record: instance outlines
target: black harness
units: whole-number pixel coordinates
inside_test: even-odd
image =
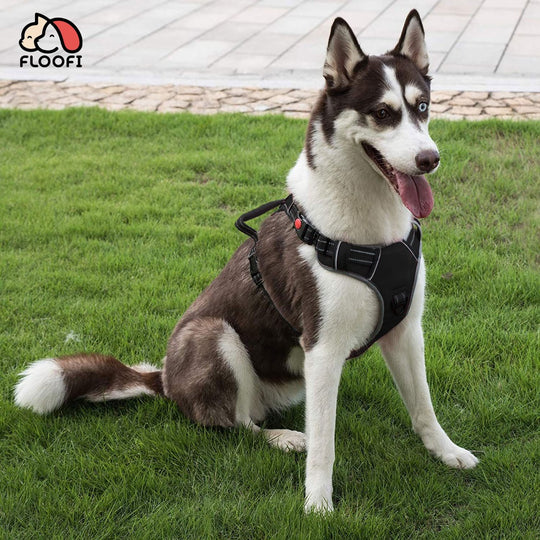
[[[245,222],[260,216],[275,208],[284,212],[289,217],[300,240],[315,247],[319,263],[328,270],[348,275],[365,283],[376,293],[380,306],[380,315],[378,324],[367,344],[360,349],[351,352],[349,359],[360,355],[403,320],[409,311],[415,287],[421,253],[421,229],[418,220],[413,221],[411,230],[406,239],[386,246],[364,246],[331,239],[325,236],[312,226],[294,203],[291,194],[286,199],[269,202],[239,217],[235,225],[239,230],[253,239],[255,243],[249,254],[250,273],[257,287],[264,292],[281,316],[298,336],[300,334],[281,313],[264,287],[263,280],[257,264],[256,246],[258,239],[257,232]]]

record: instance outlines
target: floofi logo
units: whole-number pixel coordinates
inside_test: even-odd
[[[82,67],[81,61],[82,55],[75,55],[82,47],[83,40],[80,31],[71,21],[63,18],[49,18],[36,12],[35,20],[24,27],[19,44],[22,49],[29,52],[37,51],[45,54],[37,56],[33,54],[20,56],[20,67],[26,66],[35,67]],[[60,53],[67,52],[67,56]]]

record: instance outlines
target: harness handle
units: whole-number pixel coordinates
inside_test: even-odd
[[[246,222],[261,216],[273,209],[284,204],[287,199],[281,199],[266,203],[242,215],[236,220],[235,225],[238,230],[252,238],[256,244],[258,240],[258,235],[255,229],[246,224]]]

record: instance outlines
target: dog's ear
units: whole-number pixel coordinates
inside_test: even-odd
[[[354,74],[356,66],[368,57],[362,51],[352,30],[345,20],[341,18],[336,18],[332,26],[327,49],[327,53],[323,71],[323,75],[326,81],[326,87],[330,90],[345,90],[350,84]]]
[[[429,59],[426,46],[424,29],[421,21],[420,16],[416,10],[412,10],[408,15],[406,20],[399,40],[397,45],[390,53],[394,55],[401,55],[406,57],[412,61],[423,75],[427,75],[429,64]]]

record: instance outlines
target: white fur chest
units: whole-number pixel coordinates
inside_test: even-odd
[[[288,186],[296,201],[306,213],[308,220],[319,230],[328,237],[357,244],[370,245],[386,245],[405,238],[410,229],[412,217],[399,198],[386,181],[376,174],[357,153],[346,147],[341,150],[342,160],[332,160],[327,147],[321,144],[321,153],[327,160],[316,171],[310,168],[306,161],[305,152],[301,153],[297,162],[289,173],[287,180]]]
[[[380,315],[380,306],[375,294],[368,285],[347,275],[336,273],[323,268],[319,263],[314,248],[308,245],[301,245],[299,251],[301,256],[309,266],[315,277],[317,284],[321,321],[319,336],[319,342],[328,343],[334,352],[346,356],[353,350],[361,348],[372,335],[377,325]]]

